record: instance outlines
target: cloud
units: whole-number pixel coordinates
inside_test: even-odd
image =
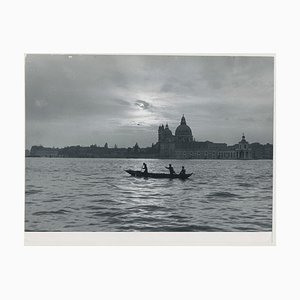
[[[135,103],[135,105],[139,107],[141,109],[145,110],[149,109],[150,105],[147,101],[141,100],[137,100]]]
[[[272,57],[268,57],[162,56],[112,55],[27,55],[25,74],[26,87],[25,91],[26,107],[26,145],[41,144],[59,146],[70,144],[102,144],[106,141],[112,144],[128,146],[135,139],[142,147],[157,141],[157,125],[168,122],[173,133],[180,122],[181,114],[185,114],[188,123],[192,128],[194,136],[199,140],[205,139],[233,143],[240,138],[240,130],[244,131],[256,141],[272,143],[273,129],[274,62]]]

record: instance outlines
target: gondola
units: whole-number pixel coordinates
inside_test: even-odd
[[[167,178],[174,179],[172,178],[186,179],[190,177],[193,173],[185,174],[172,174],[174,175],[163,173],[149,173],[145,174],[145,173],[141,171],[130,170],[126,170],[124,171],[135,177],[153,178]]]

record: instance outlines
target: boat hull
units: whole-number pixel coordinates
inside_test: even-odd
[[[125,172],[126,172],[132,176],[136,177],[153,178],[167,178],[171,179],[175,178],[182,179],[186,179],[190,177],[193,173],[183,175],[177,174],[172,174],[174,175],[163,173],[149,173],[145,174],[144,172],[140,171],[129,170],[125,170]]]

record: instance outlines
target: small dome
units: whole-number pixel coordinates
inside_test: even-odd
[[[164,135],[167,137],[172,136],[172,133],[170,129],[166,126],[165,130],[164,131]]]
[[[240,142],[241,143],[246,143],[245,134],[243,132],[242,139]]]

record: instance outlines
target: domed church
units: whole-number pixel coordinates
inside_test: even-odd
[[[214,143],[209,141],[201,142],[195,141],[193,137],[191,128],[187,124],[183,114],[180,124],[175,131],[175,135],[173,135],[168,125],[169,124],[159,126],[158,133],[158,142],[157,144],[160,158],[171,158],[184,159],[188,158],[209,159],[252,159],[252,151],[249,147],[249,145],[245,138],[244,133],[241,142],[235,145],[229,146],[225,143]]]

